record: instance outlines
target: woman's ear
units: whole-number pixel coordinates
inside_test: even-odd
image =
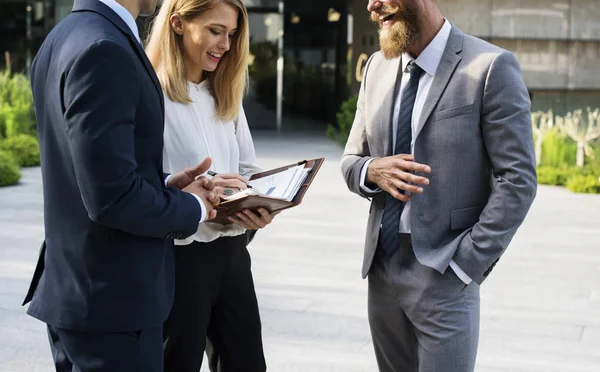
[[[179,35],[183,35],[184,30],[183,23],[181,16],[176,13],[175,13],[171,15],[170,20],[170,24],[175,33]]]

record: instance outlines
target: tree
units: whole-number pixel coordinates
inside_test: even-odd
[[[548,130],[554,126],[554,116],[552,110],[548,110],[547,112],[538,111],[531,114],[532,120],[533,132],[535,136],[535,145],[536,165],[540,165],[542,157],[542,145],[546,134]]]
[[[588,106],[587,111],[587,115],[584,116],[582,110],[577,110],[568,114],[563,118],[557,116],[556,121],[564,133],[568,135],[571,139],[577,143],[577,147],[576,166],[580,168],[584,166],[586,156],[592,159],[594,158],[594,152],[591,146],[592,142],[600,138],[600,109],[596,108],[593,112]]]

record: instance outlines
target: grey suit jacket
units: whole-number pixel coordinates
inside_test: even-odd
[[[505,250],[524,219],[535,197],[537,184],[530,114],[530,101],[517,60],[511,53],[477,38],[465,34],[453,26],[448,42],[425,103],[420,120],[425,124],[415,140],[414,152],[415,162],[431,165],[430,184],[424,188],[424,193],[412,196],[411,237],[415,254],[420,263],[444,273],[452,259],[477,283],[482,283]],[[368,159],[392,155],[392,114],[400,80],[400,58],[387,60],[377,51],[368,61],[360,90],[356,115],[342,159],[342,171],[349,189],[360,196],[372,198],[366,240],[362,275],[367,276],[375,252],[387,193],[365,193],[360,186],[360,171]]]

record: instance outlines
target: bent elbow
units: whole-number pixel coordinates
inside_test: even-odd
[[[104,226],[109,227],[113,227],[118,224],[118,213],[113,213],[110,207],[106,207],[104,208],[95,209],[91,208],[88,208],[88,216],[92,222]]]

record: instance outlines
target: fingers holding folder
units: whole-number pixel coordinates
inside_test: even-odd
[[[248,182],[248,188],[224,197],[217,210],[217,216],[212,222],[224,224],[235,223],[241,226],[258,226],[270,223],[275,212],[299,205],[321,166],[325,158],[319,158],[306,161],[302,161],[253,175]]]
[[[282,211],[277,211],[271,213],[264,208],[260,207],[255,211],[253,211],[248,209],[244,209],[238,212],[233,216],[228,217],[229,221],[238,225],[248,230],[254,230],[263,228],[272,222],[273,218]]]

